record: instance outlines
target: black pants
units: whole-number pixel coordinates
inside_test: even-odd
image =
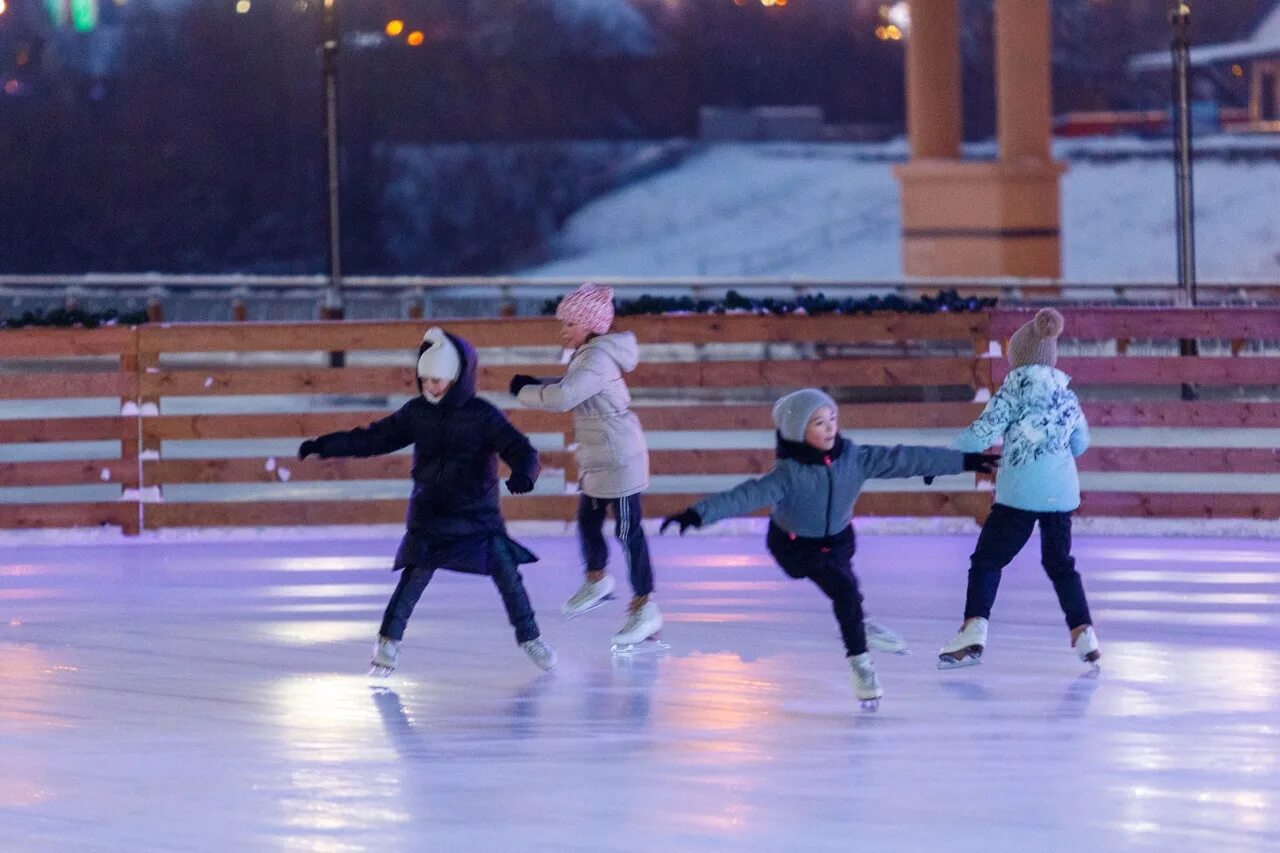
[[[491,576],[502,598],[510,623],[515,628],[516,641],[520,643],[537,638],[541,635],[536,623],[533,609],[517,566],[505,560],[494,561],[498,564]],[[402,640],[407,623],[416,605],[436,570],[416,567],[407,567],[402,570],[399,582],[386,608],[380,629],[381,635],[397,641]]]
[[[1092,623],[1084,590],[1071,553],[1071,514],[1066,512],[1030,512],[995,503],[983,527],[971,558],[966,597],[965,618],[980,617],[988,620],[996,597],[1003,570],[1029,541],[1034,526],[1039,523],[1043,566],[1053,585],[1069,629]]]
[[[810,580],[829,598],[848,655],[858,655],[867,652],[862,593],[851,567],[856,545],[852,524],[833,536],[817,539],[798,537],[783,530],[771,521],[766,540],[767,547],[786,573],[793,578]]]
[[[621,544],[626,559],[633,595],[648,596],[654,589],[652,569],[646,538],[641,525],[642,517],[641,497],[638,493],[619,499],[602,499],[580,495],[577,518],[581,548],[586,571],[604,571],[608,561],[608,549],[603,533],[603,526],[608,509],[612,508],[615,516],[615,533]]]

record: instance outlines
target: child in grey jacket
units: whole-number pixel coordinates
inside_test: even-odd
[[[661,530],[678,523],[681,532],[768,506],[772,507],[766,545],[783,570],[793,578],[811,580],[830,600],[842,635],[856,693],[865,708],[874,708],[883,694],[868,651],[861,594],[851,565],[856,546],[851,513],[866,479],[899,478],[994,470],[1000,457],[935,447],[858,445],[838,434],[837,405],[828,394],[810,387],[781,397],[772,411],[777,431],[777,460],[771,472],[703,500],[664,521]]]

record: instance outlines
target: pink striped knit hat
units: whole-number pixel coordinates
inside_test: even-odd
[[[557,308],[555,316],[560,321],[581,326],[596,334],[605,335],[612,326],[614,318],[613,292],[611,287],[587,283],[564,297]]]

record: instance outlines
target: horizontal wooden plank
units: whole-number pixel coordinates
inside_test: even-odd
[[[553,318],[508,318],[456,320],[438,318],[411,321],[272,322],[150,324],[139,329],[139,349],[147,353],[209,352],[406,350],[416,351],[427,328],[438,325],[480,347],[557,345],[559,325]]]
[[[361,411],[295,413],[204,415],[165,415],[142,418],[142,432],[144,440],[148,445],[163,439],[202,439],[304,438],[367,425],[391,414],[391,410],[367,410]],[[511,421],[519,428],[527,432],[561,432],[570,426],[570,414],[516,409],[507,413]]]
[[[975,313],[906,314],[885,313],[870,315],[789,315],[783,316],[736,314],[681,315],[649,315],[617,318],[617,326],[621,329],[633,331],[642,344],[657,343],[731,343],[754,342],[785,343],[806,342],[843,343],[929,341],[966,341],[988,338],[989,324],[985,314]]]
[[[120,500],[119,502],[89,502],[58,504],[16,504],[0,503],[0,528],[26,529],[39,528],[66,528],[116,526],[124,528],[125,532],[136,533],[138,526],[138,503]]]
[[[1249,402],[1245,403],[1154,400],[1150,401],[1093,401],[1082,403],[1091,426],[1120,427],[1144,426],[1178,428],[1280,428],[1280,402]]]
[[[286,501],[157,503],[145,505],[145,528],[189,527],[329,525],[398,524],[404,521],[407,502],[403,500],[341,500],[305,501],[290,500]],[[503,513],[508,520],[567,520],[573,518],[576,507],[576,497],[569,495],[529,496],[503,499]]]
[[[135,460],[109,459],[105,460],[61,460],[0,463],[0,487],[76,485],[110,483],[131,488],[137,488],[138,468]]]
[[[188,396],[213,396],[229,394],[393,394],[417,393],[414,371],[408,367],[285,368],[272,367],[190,370],[150,369],[140,377],[140,393],[145,398],[169,395]]]
[[[33,443],[108,440],[121,438],[128,430],[136,431],[136,417],[92,417],[0,420],[0,443]]]
[[[1056,366],[1071,377],[1074,385],[1171,385],[1183,383],[1210,385],[1280,385],[1280,357],[1182,357],[1164,356],[1062,357]],[[1001,383],[1009,371],[1008,361],[992,359],[993,379]]]
[[[1280,307],[1208,307],[1186,308],[1160,307],[1076,307],[1062,306],[1065,321],[1064,338],[1088,340],[1106,340],[1116,338],[1147,340],[1173,340],[1186,338],[1275,340],[1280,337]],[[993,338],[1007,338],[1034,315],[1035,308],[1002,308],[990,312],[990,333]]]
[[[277,526],[344,524],[397,524],[403,522],[406,502],[399,500],[291,501],[158,503],[145,505],[145,528],[152,529],[172,527]],[[988,511],[991,500],[990,492],[938,492],[874,493],[863,495],[854,512],[859,516],[975,516]],[[509,520],[573,520],[578,498],[572,495],[504,497],[503,514]],[[651,493],[644,496],[644,508],[647,517],[654,519],[678,512],[703,496],[698,494],[669,494]],[[763,509],[754,515],[767,514]]]
[[[167,415],[142,418],[143,439],[149,444],[164,439],[302,438],[365,425],[390,413],[384,410],[339,412],[224,415]],[[635,409],[645,429],[651,431],[773,430],[770,405],[707,404],[692,406],[640,406]],[[962,403],[886,403],[842,406],[842,425],[847,430],[880,428],[962,428],[981,412],[982,404]],[[571,432],[571,415],[513,408],[505,413],[517,427],[527,432]]]
[[[49,357],[110,356],[132,351],[136,332],[132,327],[106,326],[94,329],[56,328],[28,328],[0,330],[0,360],[7,359]]]
[[[642,364],[626,378],[632,388],[743,387],[801,387],[809,384],[830,387],[868,387],[954,385],[985,387],[989,380],[991,360],[968,358],[867,358],[760,361],[679,362]],[[291,394],[416,393],[414,374],[410,368],[376,367],[322,368],[293,367],[287,368],[243,368],[188,370],[157,370],[141,376],[140,393],[145,397],[171,395],[192,396],[238,394]],[[562,374],[558,365],[526,364],[485,367],[479,371],[478,384],[483,391],[506,391],[512,376],[521,373],[552,377]]]
[[[1280,516],[1280,493],[1240,494],[1164,493],[1118,492],[1088,492],[1083,495],[1081,513],[1090,516],[1167,518],[1236,518],[1274,520]]]
[[[408,456],[397,455],[362,459],[298,460],[292,456],[284,458],[265,457],[203,459],[178,459],[144,460],[143,465],[144,482],[148,485],[165,485],[193,483],[303,482],[388,479],[407,481],[411,472],[412,461]]]
[[[555,345],[558,341],[558,322],[549,317],[458,320],[314,322],[310,323],[154,324],[139,328],[139,348],[146,353],[172,352],[377,350],[416,349],[427,326],[438,325],[480,347]],[[987,337],[988,319],[983,313],[926,315],[888,313],[873,315],[776,316],[740,314],[619,316],[617,328],[634,332],[642,343],[814,342],[956,341]]]
[[[147,485],[163,485],[195,483],[302,482],[358,480],[408,480],[412,461],[404,456],[384,456],[365,459],[308,460],[301,462],[294,458],[256,457],[241,458],[148,460],[143,463],[144,481]],[[660,475],[727,474],[753,475],[767,473],[772,467],[775,455],[772,450],[660,450],[651,452],[651,473]],[[573,464],[573,454],[566,451],[552,451],[539,454],[543,469],[562,469]],[[4,480],[6,466],[0,464],[0,485],[7,485]],[[507,476],[506,466],[500,466],[503,479]],[[39,481],[11,485],[40,485]],[[90,482],[86,479],[67,482]]]
[[[1143,448],[1129,447],[1093,447],[1078,460],[1081,471],[1130,472],[1218,473],[1280,474],[1280,448],[1223,448],[1177,447]]]
[[[121,397],[130,395],[132,381],[129,374],[116,372],[60,372],[47,373],[0,374],[0,399],[18,400],[25,399],[77,398]]]

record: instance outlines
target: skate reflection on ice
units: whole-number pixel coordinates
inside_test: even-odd
[[[990,689],[981,681],[959,680],[952,678],[941,678],[940,683],[944,691],[951,694],[953,698],[964,701],[984,702],[992,699],[993,695]]]
[[[554,671],[540,673],[517,692],[509,704],[510,732],[521,737],[528,737],[537,733],[537,722],[540,715],[542,699],[556,682],[557,677]]]
[[[390,744],[400,758],[410,762],[420,762],[430,760],[433,755],[425,738],[418,729],[412,715],[405,707],[398,693],[392,688],[385,686],[371,686],[370,690],[371,696]]]
[[[583,710],[585,719],[595,724],[618,723],[622,730],[630,732],[641,731],[647,727],[652,707],[652,691],[658,675],[661,662],[661,656],[622,656],[610,655],[610,669],[597,667],[589,674]]]
[[[1057,719],[1072,719],[1085,717],[1100,682],[1101,673],[1095,669],[1080,675],[1069,684],[1060,700],[1056,710],[1050,715]]]

